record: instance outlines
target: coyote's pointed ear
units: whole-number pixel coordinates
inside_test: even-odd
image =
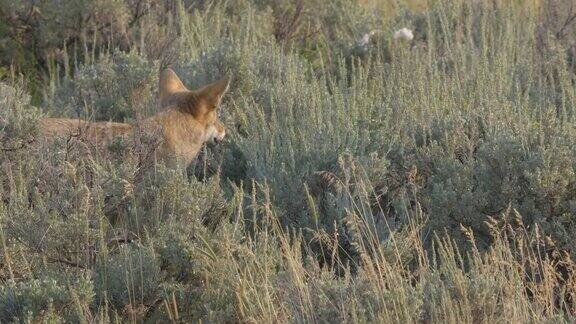
[[[171,95],[178,92],[186,91],[188,90],[177,75],[172,69],[168,68],[161,72],[159,80],[159,90],[160,100],[162,101]]]
[[[219,104],[222,97],[225,94],[229,87],[230,79],[229,77],[225,77],[221,79],[204,87],[198,91],[199,96],[211,104],[213,108],[216,108]]]

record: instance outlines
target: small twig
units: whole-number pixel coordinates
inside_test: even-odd
[[[286,17],[287,12],[281,17],[277,18],[275,24],[275,28],[274,35],[276,39],[279,43],[285,43],[294,38],[298,31],[304,8],[302,0],[295,0],[296,4],[295,11],[291,18]]]
[[[5,148],[7,147],[0,147],[0,151],[7,152],[17,151],[22,149],[31,144],[34,142],[34,139],[33,139],[26,142],[21,142],[19,146],[15,147]]]
[[[33,14],[35,6],[37,1],[35,0],[30,4],[30,8],[27,16],[24,21],[24,24],[27,25],[28,25],[31,18]]]
[[[149,8],[141,9],[142,1],[143,0],[139,0],[136,6],[135,13],[131,20],[128,24],[128,27],[131,28],[143,17],[148,14],[149,10]]]
[[[73,267],[84,269],[88,269],[89,268],[78,263],[68,260],[55,257],[53,257],[47,256],[45,250],[41,247],[39,243],[33,244],[36,246],[32,246],[25,241],[19,236],[14,236],[13,238],[21,244],[35,252],[41,255],[45,256],[47,261],[53,263],[59,263]],[[11,226],[10,224],[7,226]]]
[[[560,29],[556,34],[556,39],[560,40],[567,36],[566,30],[569,28],[576,19],[576,12],[575,14],[573,10],[574,4],[573,2],[570,6],[570,10],[568,12],[570,13],[566,19],[563,25]]]
[[[47,257],[47,261],[53,263],[58,263],[66,265],[72,267],[83,269],[87,269],[89,268],[85,266],[75,262],[64,259],[49,257]]]

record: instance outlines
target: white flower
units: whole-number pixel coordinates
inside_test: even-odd
[[[363,36],[358,43],[359,46],[367,46],[369,44],[370,38],[370,34],[367,33],[363,35]]]
[[[404,40],[411,41],[414,37],[413,31],[407,28],[403,28],[399,30],[395,32],[394,32],[393,36],[394,40]]]
[[[375,31],[371,31],[368,33],[364,34],[360,40],[359,39],[358,45],[362,47],[366,47],[369,45],[371,37],[376,33]]]

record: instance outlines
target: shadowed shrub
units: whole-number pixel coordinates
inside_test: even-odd
[[[10,53],[46,48],[47,54],[30,52],[31,57],[47,60],[31,67],[20,55],[14,71],[34,71],[22,77],[35,82],[5,81],[0,86],[0,321],[157,322],[574,322],[574,217],[576,213],[576,131],[574,113],[576,95],[569,2],[562,8],[559,1],[520,2],[445,0],[431,2],[407,1],[178,1],[171,4],[155,1],[90,0],[55,11],[53,0],[41,5],[30,1],[0,10],[0,44],[8,44],[33,34]],[[38,121],[43,115],[131,123],[159,112],[156,96],[157,72],[169,64],[191,90],[227,75],[233,79],[219,113],[228,133],[222,146],[207,146],[187,170],[170,169],[155,160],[158,134],[136,134],[128,141],[118,140],[102,150],[73,137],[38,146]],[[415,37],[394,40],[394,33],[407,27]],[[57,21],[66,22],[61,30],[54,30]],[[57,17],[50,25],[33,25]],[[44,44],[32,42],[49,35]]]

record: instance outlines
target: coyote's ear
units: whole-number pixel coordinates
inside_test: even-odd
[[[230,81],[230,77],[225,77],[221,79],[204,87],[198,91],[199,96],[210,103],[215,109],[219,104],[222,97],[228,89]]]
[[[159,90],[160,100],[162,101],[171,95],[178,92],[186,91],[188,90],[177,75],[172,69],[168,68],[161,72],[159,80]]]

